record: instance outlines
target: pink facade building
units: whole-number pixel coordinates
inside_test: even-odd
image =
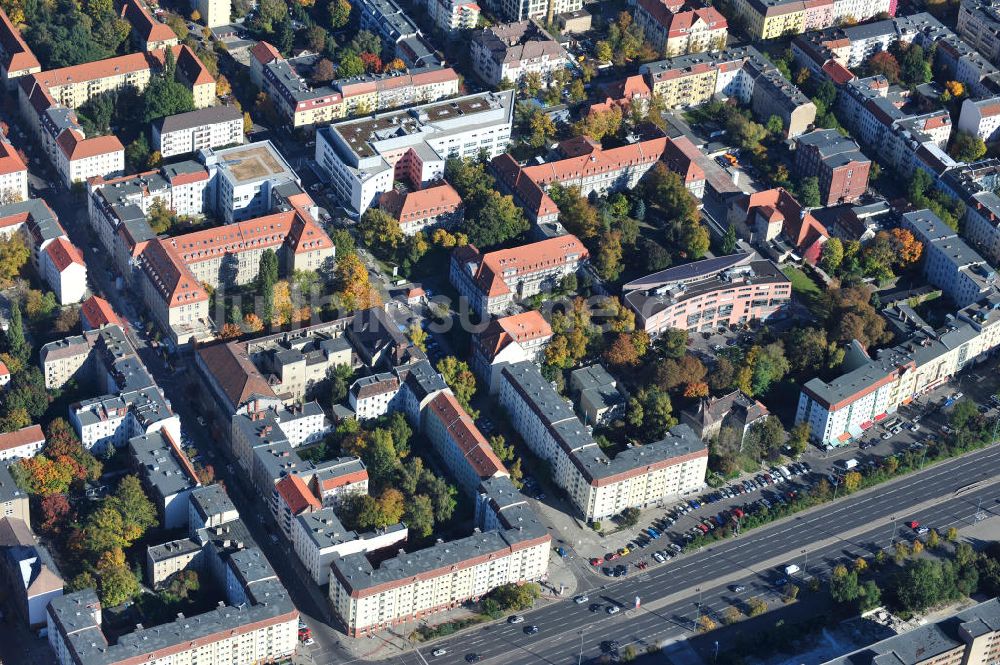
[[[770,318],[791,302],[791,283],[772,261],[761,259],[753,253],[742,253],[707,259],[661,271],[623,285],[624,301],[636,314],[636,324],[654,337],[672,327],[690,332],[709,331],[719,326],[732,326]]]

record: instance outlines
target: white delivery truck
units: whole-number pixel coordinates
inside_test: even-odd
[[[847,460],[840,460],[835,464],[845,471],[849,471],[857,467],[858,463],[857,459],[852,458]]]
[[[784,572],[786,576],[791,576],[799,572],[800,568],[795,564],[789,564],[784,567]]]

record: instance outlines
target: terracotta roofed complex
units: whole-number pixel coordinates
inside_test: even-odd
[[[460,216],[462,201],[458,193],[449,183],[443,183],[423,189],[405,193],[393,189],[380,196],[379,206],[397,220],[404,234],[412,235],[427,228],[451,226]]]
[[[588,250],[577,237],[568,234],[512,248],[482,254],[472,245],[456,249],[451,256],[450,280],[461,296],[468,298],[473,309],[483,315],[500,313],[512,305],[515,297],[526,298],[539,292],[547,285],[554,285],[564,276],[574,273],[579,265],[589,258]]]

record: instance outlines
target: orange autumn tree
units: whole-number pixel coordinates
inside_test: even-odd
[[[918,241],[910,230],[896,227],[890,230],[889,235],[890,243],[897,257],[897,261],[900,266],[905,268],[916,263],[922,257],[923,246],[922,242]]]

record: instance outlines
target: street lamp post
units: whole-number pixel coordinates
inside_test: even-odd
[[[804,555],[803,572],[804,577],[808,577],[808,550],[802,548],[801,553]]]
[[[584,636],[584,631],[581,629],[579,633],[580,639],[580,648],[578,658],[578,665],[581,665],[582,661],[583,648]]]
[[[893,516],[892,519],[893,525],[892,536],[890,542],[890,547],[894,546],[895,542],[896,530],[896,516]]]

